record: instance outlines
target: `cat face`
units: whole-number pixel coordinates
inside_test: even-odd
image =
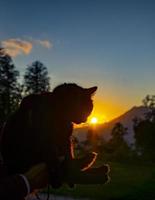
[[[83,88],[75,84],[65,84],[58,86],[53,92],[53,93],[57,93],[57,99],[59,96],[59,100],[61,101],[63,107],[65,108],[65,118],[68,118],[68,120],[77,124],[81,123],[86,121],[88,116],[90,115],[93,109],[93,104],[92,97],[95,92],[97,89],[97,87],[85,88]],[[62,101],[60,100],[64,100]]]
[[[93,88],[85,89],[78,94],[75,100],[75,104],[72,111],[71,116],[72,114],[72,122],[76,123],[77,124],[81,123],[86,122],[86,121],[88,117],[91,113],[93,109],[93,105],[92,96],[96,90],[98,88],[94,87]]]

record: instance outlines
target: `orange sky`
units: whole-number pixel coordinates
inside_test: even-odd
[[[114,100],[109,101],[101,99],[99,96],[94,96],[94,108],[92,112],[87,121],[87,122],[91,122],[90,121],[92,117],[96,117],[98,119],[98,123],[103,123],[111,120],[119,116],[128,110],[132,108],[136,104],[131,104],[127,105],[121,104],[121,101],[120,104]]]

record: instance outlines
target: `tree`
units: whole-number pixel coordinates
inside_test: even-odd
[[[120,123],[116,123],[112,130],[111,134],[113,138],[114,139],[119,142],[120,141],[124,140],[123,136],[127,134],[127,128],[126,128]]]
[[[142,158],[146,160],[155,161],[155,147],[154,143],[155,139],[155,95],[147,95],[143,101],[143,105],[148,108],[148,112],[145,114],[145,118],[142,120],[140,120],[135,123],[134,124],[134,128],[136,144],[136,149],[139,155],[141,155]]]
[[[37,94],[43,92],[49,91],[50,87],[49,79],[48,74],[47,68],[44,65],[44,64],[39,61],[36,61],[31,64],[31,65],[27,67],[24,77],[24,81],[25,93],[28,94]]]
[[[6,53],[4,49],[0,48],[0,126],[2,125],[4,121],[8,118],[8,116],[16,110],[18,106],[21,99],[21,87],[19,83],[17,81],[18,76],[19,78],[19,73],[16,69],[15,71],[15,66],[13,63],[11,56],[10,56]]]
[[[140,154],[144,159],[148,159],[154,161],[155,161],[155,147],[154,143],[155,139],[155,123],[152,122],[148,120],[142,120],[138,125],[134,127],[136,143],[136,147],[138,154]]]
[[[148,119],[148,120],[153,122],[154,121],[155,123],[155,95],[147,95],[142,101],[144,106],[148,109],[148,111],[145,115],[145,118]]]
[[[124,137],[127,133],[127,128],[126,128],[120,123],[116,123],[114,127],[113,128],[111,133],[112,137],[107,143],[105,147],[105,151],[109,152],[111,154],[110,157],[110,158],[118,161],[127,160],[128,157],[130,153],[130,149],[124,139]]]

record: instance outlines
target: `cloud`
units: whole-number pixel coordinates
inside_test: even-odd
[[[15,57],[22,54],[28,55],[31,51],[33,46],[31,42],[19,39],[7,39],[9,40],[5,40],[1,42],[2,48],[3,46],[6,50],[6,51],[10,56]]]
[[[19,55],[23,55],[22,54],[26,55],[30,54],[34,45],[39,45],[45,48],[48,48],[49,49],[53,47],[53,44],[48,40],[38,40],[32,39],[24,40],[17,38],[13,39],[10,39],[1,41],[0,43],[3,48],[5,48],[6,51],[10,56],[15,57]]]
[[[48,49],[53,47],[53,44],[48,40],[35,40],[36,43],[41,45],[42,46],[46,48],[48,48]]]

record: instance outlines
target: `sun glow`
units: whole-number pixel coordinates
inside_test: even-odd
[[[103,114],[95,113],[93,113],[88,117],[87,122],[89,124],[102,124],[108,122],[108,121],[107,117]]]
[[[98,118],[96,117],[92,117],[90,121],[90,123],[94,124],[98,123]]]

